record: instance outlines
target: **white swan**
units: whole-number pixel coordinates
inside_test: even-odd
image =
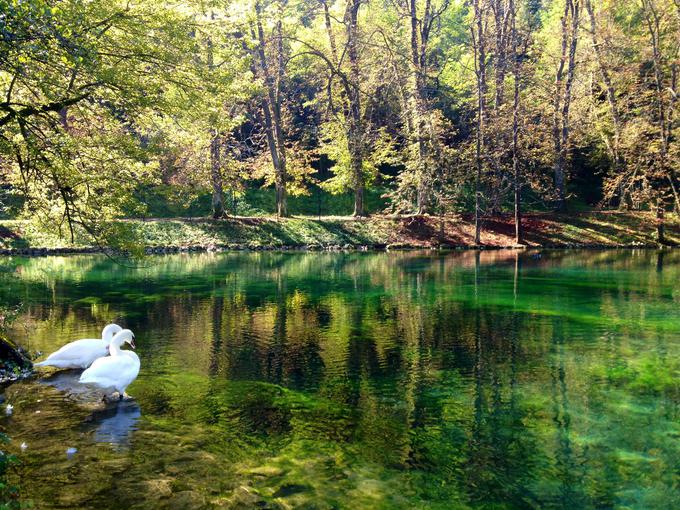
[[[74,341],[67,344],[62,347],[57,351],[49,355],[45,361],[39,363],[35,363],[34,366],[53,366],[58,368],[73,369],[84,369],[89,367],[95,360],[108,354],[108,347],[114,335],[122,331],[121,327],[115,324],[110,324],[105,326],[102,332],[102,339],[83,339]]]
[[[94,385],[108,392],[118,391],[120,400],[126,395],[125,390],[136,378],[140,369],[140,358],[133,352],[119,349],[126,341],[134,350],[134,334],[129,329],[124,329],[115,335],[109,346],[110,356],[99,358],[86,370],[81,374],[80,383]]]

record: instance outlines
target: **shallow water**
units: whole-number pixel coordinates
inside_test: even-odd
[[[64,373],[13,384],[3,394],[15,406],[12,417],[0,416],[0,428],[13,438],[7,447],[21,459],[10,477],[34,508],[597,508],[676,508],[680,499],[680,252],[628,251],[561,251],[536,253],[501,252],[300,254],[252,253],[181,255],[150,258],[141,269],[122,267],[101,256],[0,259],[0,304],[24,306],[11,335],[30,350],[50,352],[71,339],[98,336],[102,326],[113,320],[134,330],[143,370],[128,391],[135,400],[106,406],[78,388],[77,374]]]

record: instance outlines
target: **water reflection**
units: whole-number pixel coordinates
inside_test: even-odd
[[[677,320],[680,255],[674,252],[553,252],[543,251],[540,257],[517,252],[463,252],[444,256],[429,254],[234,254],[163,257],[143,269],[118,268],[100,257],[17,260],[6,263],[22,266],[21,276],[0,287],[0,299],[27,303],[15,334],[26,346],[47,351],[115,319],[135,330],[143,371],[129,390],[136,402],[95,410],[52,405],[51,421],[42,415],[42,428],[58,423],[63,437],[77,437],[83,456],[105,460],[120,470],[113,488],[93,490],[90,479],[82,478],[81,506],[105,505],[104,496],[133,508],[178,505],[175,497],[216,506],[243,507],[261,505],[422,508],[481,507],[525,508],[670,507],[673,502],[679,416],[680,325]],[[29,484],[27,492],[41,504],[62,489],[47,476],[35,478],[52,466],[46,458],[23,463],[22,479],[41,480],[41,489]],[[17,440],[40,429],[21,420],[35,409],[21,385],[14,385],[12,399],[19,399],[14,423]],[[72,375],[62,374],[49,381],[58,391],[71,392]],[[114,455],[99,442],[125,446]],[[108,473],[91,469],[106,488]]]
[[[98,443],[106,443],[118,446],[128,446],[133,431],[137,430],[137,424],[141,416],[141,410],[139,405],[135,402],[131,400],[123,400],[108,406],[104,409],[93,412],[86,420],[88,423],[87,430],[94,428],[94,441]]]

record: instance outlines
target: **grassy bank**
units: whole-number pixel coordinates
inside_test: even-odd
[[[474,226],[470,217],[407,217],[374,216],[363,219],[344,217],[300,217],[278,220],[274,218],[237,217],[218,221],[197,218],[187,219],[123,220],[146,247],[165,247],[186,248],[191,247],[256,248],[260,247],[353,246],[432,247],[436,246],[465,247],[474,245]],[[652,246],[656,244],[654,217],[648,213],[591,212],[568,215],[540,214],[529,215],[524,219],[525,237],[527,246],[569,247],[574,246],[624,246],[639,245]],[[72,243],[56,234],[42,232],[28,223],[19,221],[0,221],[0,249],[20,250],[41,248],[50,249],[84,249],[92,245],[86,237],[79,237]],[[514,245],[514,226],[511,217],[485,218],[482,245],[488,247],[505,247]],[[671,244],[680,244],[680,222],[677,217],[670,215],[667,219],[667,241]]]

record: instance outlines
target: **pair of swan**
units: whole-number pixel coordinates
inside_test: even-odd
[[[121,349],[123,344],[127,343],[134,349],[134,334],[128,329],[123,329],[115,324],[109,324],[102,330],[102,339],[82,339],[68,343],[55,352],[49,355],[45,361],[35,364],[35,366],[53,366],[58,368],[79,369],[85,369],[78,382],[95,386],[107,392],[117,391],[121,399],[126,395],[125,390],[137,377],[140,367],[139,357],[133,352]]]

